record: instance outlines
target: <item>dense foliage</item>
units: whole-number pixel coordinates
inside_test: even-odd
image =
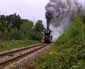
[[[0,40],[39,40],[40,41],[42,37],[42,33],[44,29],[44,27],[42,23],[42,20],[38,20],[34,26],[34,23],[31,21],[26,19],[22,19],[19,15],[13,14],[11,15],[6,15],[8,16],[4,15],[0,15]]]
[[[59,38],[60,39],[56,41],[52,47],[51,51],[45,55],[41,55],[43,56],[39,58],[35,61],[34,65],[35,64],[37,69],[85,69],[85,26],[84,22],[85,23],[82,19],[82,17],[75,17],[72,24],[66,32],[65,30],[65,33]]]
[[[33,29],[33,34],[32,35],[33,39],[41,41],[42,39],[44,29],[45,29],[43,25],[41,20],[38,20],[36,23],[35,27]]]
[[[14,29],[14,32],[20,29],[20,27],[22,23],[21,19],[19,15],[14,14],[12,15],[7,16],[3,15],[0,15],[0,39],[10,39],[11,36],[13,32],[12,32]]]

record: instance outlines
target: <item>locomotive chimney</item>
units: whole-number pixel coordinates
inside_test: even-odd
[[[52,20],[52,14],[50,12],[46,12],[45,17],[46,15],[47,25],[47,30],[51,30],[49,29],[51,18]]]

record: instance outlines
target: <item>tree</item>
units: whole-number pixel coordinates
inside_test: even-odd
[[[85,23],[85,16],[81,16],[82,22]]]
[[[22,22],[23,20],[23,24],[21,26],[21,31],[24,39],[30,39],[31,41],[32,37],[32,34],[33,22],[29,20],[23,19]]]
[[[15,29],[19,30],[22,23],[21,17],[19,15],[13,14],[14,15],[9,15],[7,18],[8,23],[8,27],[13,28],[17,28]]]
[[[5,32],[6,28],[6,16],[2,15],[0,17],[0,30],[1,32]]]
[[[36,23],[35,28],[34,26],[35,31],[40,32],[42,32],[44,29],[44,27],[42,23],[42,20],[38,20]]]
[[[32,35],[33,39],[38,40],[40,41],[42,38],[43,34],[42,33],[44,29],[44,27],[42,23],[42,20],[38,20],[35,25],[33,29],[33,34],[32,32],[33,37]]]
[[[21,17],[19,15],[13,14],[11,15],[7,15],[9,16],[4,15],[0,15],[0,32],[1,32],[0,36],[4,36],[3,37],[5,36],[5,39],[10,39],[12,37],[9,37],[16,33],[17,31],[18,33],[22,23],[22,21]],[[16,30],[16,32],[14,33],[13,29],[14,30]]]

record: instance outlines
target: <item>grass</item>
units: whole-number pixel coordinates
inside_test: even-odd
[[[27,47],[33,44],[40,43],[38,41],[26,40],[10,40],[8,41],[0,41],[0,52],[7,50],[13,49],[16,48]]]
[[[43,55],[37,59],[33,62],[35,66],[36,69],[85,69],[85,24],[83,23],[82,22],[80,17],[75,17],[73,21],[73,23],[69,28],[59,39],[59,40],[56,41],[52,47],[52,50],[51,48],[50,52],[47,53]]]

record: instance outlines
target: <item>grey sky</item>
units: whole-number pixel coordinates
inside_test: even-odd
[[[44,16],[45,8],[44,8],[47,3],[49,0],[0,0],[0,14],[6,14],[6,15],[15,13],[19,14],[22,18],[25,18],[30,19],[34,21],[40,19],[44,19]]]

